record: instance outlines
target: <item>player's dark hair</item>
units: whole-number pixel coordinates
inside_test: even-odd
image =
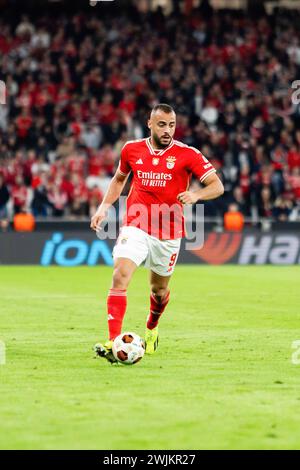
[[[156,105],[155,105],[152,110],[152,113],[157,112],[155,111],[160,110],[168,114],[169,114],[173,112],[175,113],[174,109],[169,105],[164,103],[160,103]]]

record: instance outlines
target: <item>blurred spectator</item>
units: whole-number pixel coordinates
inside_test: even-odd
[[[89,190],[89,216],[92,216],[95,212],[98,206],[102,201],[103,197],[103,195],[99,188],[96,185]]]
[[[76,216],[89,216],[88,207],[88,196],[89,198],[88,190],[85,183],[85,180],[78,175],[79,174],[74,173],[71,178],[71,183],[72,187],[71,194],[71,204],[70,211],[71,215]]]
[[[17,117],[16,122],[17,131],[17,135],[21,144],[27,144],[29,141],[29,131],[33,123],[32,117],[29,113],[28,109],[24,107],[25,108],[22,108],[21,114]]]
[[[57,156],[61,157],[63,158],[68,156],[75,151],[75,145],[74,140],[73,138],[68,136],[64,136],[61,143],[58,145],[57,150]]]
[[[30,21],[27,15],[22,15],[21,20],[21,21],[17,27],[16,30],[16,35],[22,38],[23,39],[27,39],[25,38],[31,37],[35,30],[35,28],[31,22]]]
[[[100,127],[95,125],[87,124],[81,132],[81,134],[80,134],[83,145],[90,149],[98,149],[100,144],[102,140],[102,135]]]
[[[275,201],[272,213],[273,213],[274,218],[279,221],[288,221],[290,215],[292,211],[293,205],[291,201],[287,199],[286,200],[283,196],[279,196]]]
[[[35,217],[44,217],[48,215],[48,210],[50,206],[50,202],[48,198],[47,177],[44,172],[39,178],[35,185],[31,205],[32,212]]]
[[[250,215],[250,210],[249,205],[246,200],[242,188],[238,186],[234,188],[233,192],[233,196],[231,199],[233,203],[237,205],[238,209],[238,211],[242,213],[245,217]]]
[[[260,216],[266,218],[271,217],[272,213],[272,198],[271,191],[269,187],[270,186],[264,186],[261,190],[259,197],[259,206],[258,210]]]
[[[300,167],[294,167],[289,177],[289,180],[290,186],[294,196],[294,200],[297,202],[300,202]]]
[[[15,180],[15,184],[12,186],[11,193],[12,200],[13,204],[14,212],[16,214],[20,212],[22,208],[27,208],[29,204],[29,200],[31,195],[31,192],[29,188],[25,185],[24,180],[22,176],[18,175]]]
[[[26,185],[31,185],[33,174],[40,174],[43,170],[43,168],[37,167],[37,159],[35,150],[29,150],[27,154],[27,159],[24,161],[23,166],[23,174]],[[33,168],[34,166],[34,170],[33,172]],[[44,170],[45,172],[45,168],[44,166]]]
[[[85,152],[80,150],[81,149],[76,149],[74,152],[65,159],[66,163],[66,167],[69,174],[74,174],[74,173],[82,177],[83,179],[84,175],[85,177],[87,160]]]
[[[287,158],[288,160],[288,165],[290,169],[291,170],[292,170],[296,167],[299,167],[300,169],[300,146],[297,146],[295,145],[289,150]]]
[[[55,182],[50,185],[49,184],[48,195],[48,200],[52,208],[52,215],[55,217],[62,217],[65,213],[66,208],[68,200],[68,197],[66,192],[62,189],[60,184],[57,182]]]
[[[37,31],[32,33],[30,44],[31,48],[37,50],[43,49],[47,49],[49,47],[50,43],[50,36],[48,32],[43,28],[39,28]]]

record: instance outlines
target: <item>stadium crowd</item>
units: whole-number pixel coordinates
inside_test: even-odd
[[[206,204],[206,215],[222,215],[233,202],[245,216],[273,217],[278,220],[300,220],[300,106],[292,98],[292,82],[300,77],[300,40],[299,15],[283,14],[253,18],[241,14],[215,13],[205,16],[197,9],[188,17],[179,17],[177,12],[165,17],[160,9],[155,12],[140,12],[134,9],[118,18],[101,18],[95,9],[90,13],[70,16],[40,17],[37,21],[26,15],[13,24],[0,19],[0,59],[1,77],[7,88],[6,105],[0,105],[0,219],[27,209],[37,217],[86,217],[93,213],[107,187],[116,167],[122,146],[128,140],[148,136],[146,123],[150,108],[159,101],[173,105],[177,113],[177,127],[175,138],[199,149],[217,168],[225,185],[225,196],[216,202]]]

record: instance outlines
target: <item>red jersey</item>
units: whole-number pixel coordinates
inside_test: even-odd
[[[160,239],[174,239],[184,237],[184,227],[183,206],[177,199],[178,194],[187,190],[192,176],[193,175],[202,182],[210,175],[216,171],[210,162],[204,157],[200,151],[173,139],[167,148],[155,150],[152,146],[149,138],[127,142],[122,149],[119,167],[119,172],[124,175],[128,175],[132,171],[133,179],[127,200],[126,213],[123,223],[127,225],[135,226]]]
[[[16,185],[12,187],[11,194],[13,201],[13,203],[15,206],[22,207],[26,204],[27,201],[28,191],[27,187],[23,185]]]

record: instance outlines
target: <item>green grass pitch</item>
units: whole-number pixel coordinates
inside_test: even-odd
[[[299,267],[177,266],[171,284],[171,301],[160,323],[160,346],[155,356],[144,358],[138,365],[114,367],[102,360],[93,358],[92,345],[106,338],[106,294],[111,282],[111,268],[0,267],[0,339],[6,344],[6,365],[0,365],[0,449],[300,449],[300,366],[292,363],[292,341],[300,340]],[[128,309],[124,329],[143,334],[148,307],[148,272],[141,267],[136,273],[128,292]]]

